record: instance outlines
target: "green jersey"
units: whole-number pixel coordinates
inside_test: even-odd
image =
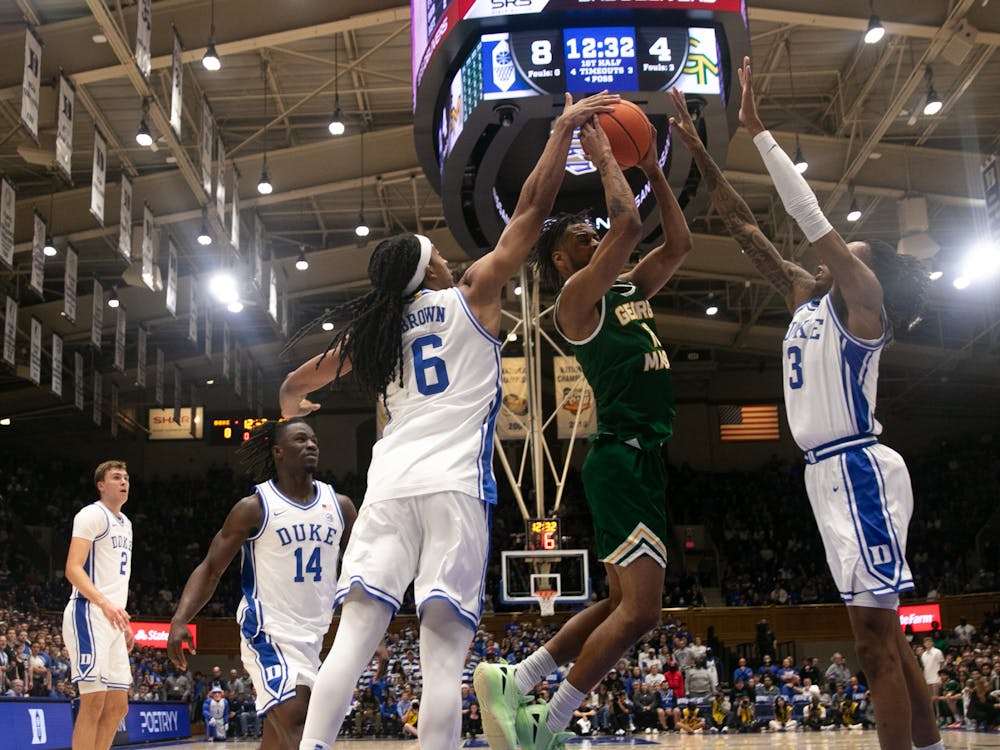
[[[650,302],[640,298],[637,287],[631,282],[617,281],[600,302],[600,321],[594,333],[584,341],[570,341],[583,372],[594,393],[597,405],[598,431],[599,435],[611,435],[621,440],[637,439],[643,448],[664,442],[672,435],[672,421],[675,414],[673,386],[669,360],[657,335],[653,311]]]

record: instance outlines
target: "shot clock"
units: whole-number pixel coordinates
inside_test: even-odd
[[[555,550],[560,548],[560,528],[558,519],[548,519],[532,518],[525,521],[526,526],[525,549],[530,550]]]

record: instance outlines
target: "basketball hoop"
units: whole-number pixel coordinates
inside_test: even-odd
[[[554,615],[555,599],[558,593],[556,590],[544,589],[534,591],[534,596],[538,603],[541,616],[545,617]]]

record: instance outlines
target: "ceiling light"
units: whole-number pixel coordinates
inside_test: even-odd
[[[243,311],[244,307],[243,303],[237,299],[227,305],[227,310],[232,313],[237,314]]]
[[[798,135],[796,135],[796,148],[794,160],[794,164],[796,171],[800,174],[804,174],[807,170],[809,165],[803,154]]]
[[[363,211],[359,213],[358,224],[355,229],[356,236],[364,238],[370,235],[370,228],[366,223],[364,218]]]
[[[208,386],[214,385],[215,381],[214,379],[207,379],[204,383]]]
[[[939,270],[935,270],[929,273],[929,278],[931,281],[935,281],[939,279],[943,276],[943,271]]]
[[[927,98],[923,110],[923,114],[927,116],[933,116],[939,113],[943,107],[943,104],[933,85],[933,72],[929,65],[926,70],[927,86]]]
[[[202,59],[202,63],[205,69],[214,72],[221,69],[221,62],[217,53],[214,41],[214,34],[208,45],[205,54]]]
[[[305,271],[309,269],[309,263],[306,257],[305,249],[302,248],[297,259],[295,263],[295,268],[300,271]]]
[[[153,139],[144,115],[140,122],[135,138],[136,142],[143,147],[150,147],[153,143]]]
[[[964,276],[959,276],[953,281],[953,285],[956,289],[963,290],[967,288],[970,285],[971,281],[968,277]]]
[[[516,285],[514,289],[514,294],[519,297],[522,293],[522,288],[520,285]]]
[[[865,44],[876,44],[885,36],[885,29],[877,15],[873,14],[870,17],[864,38]]]
[[[343,121],[343,116],[339,101],[339,75],[338,52],[338,35],[334,33],[334,106],[333,115],[328,125],[328,129],[331,135],[336,136],[342,135],[347,130]]]
[[[120,305],[120,301],[118,297],[116,289],[112,286],[107,302],[108,306],[113,309],[117,309]]]
[[[10,426],[11,424],[11,418],[8,417],[0,419],[0,426]]]
[[[47,233],[43,250],[44,255],[48,257],[53,257],[57,254],[57,250],[54,244],[53,238]]]
[[[273,186],[270,180],[268,165],[266,155],[263,163],[262,172],[257,187],[258,193],[262,195],[270,195],[273,191]]]
[[[346,127],[343,121],[343,116],[342,111],[339,105],[336,105],[332,118],[328,125],[328,129],[331,135],[338,136],[345,133]]]
[[[107,44],[107,38],[105,34],[101,33],[95,33],[91,38],[93,43],[98,44]]]
[[[715,316],[719,311],[719,307],[713,304],[706,307],[705,314],[709,316]]]
[[[263,157],[262,172],[257,187],[258,193],[262,195],[270,195],[273,191],[273,187],[269,175],[267,154],[268,118],[268,79],[267,77],[268,63],[265,58],[261,64],[262,77],[263,81],[264,113],[265,124],[262,136],[263,148]]]
[[[862,213],[857,203],[856,199],[852,197],[850,207],[846,217],[849,222],[856,222],[862,217]]]
[[[512,332],[508,334],[507,339],[508,342],[516,342],[518,339],[518,335],[514,332]]]
[[[196,241],[203,246],[209,246],[212,242],[212,237],[209,232],[207,218],[207,209],[203,206],[202,213],[202,219],[200,231]]]
[[[220,272],[211,277],[209,284],[209,289],[218,301],[222,303],[227,304],[238,301],[239,296],[236,279],[231,273],[225,272]]]
[[[972,279],[983,279],[993,277],[1000,269],[1000,244],[988,242],[978,242],[969,250],[964,259],[963,264],[962,276]]]
[[[331,321],[324,321],[321,326],[323,330],[328,332],[334,330],[334,323]]]

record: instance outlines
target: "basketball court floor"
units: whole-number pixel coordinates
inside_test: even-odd
[[[879,750],[875,731],[803,732],[732,735],[706,735],[684,736],[668,734],[658,736],[642,735],[621,738],[609,737],[571,740],[566,746],[572,750],[608,749],[627,747],[667,747],[687,750]],[[947,750],[978,750],[988,748],[1000,748],[1000,732],[983,733],[948,730],[942,734]],[[361,750],[402,750],[419,748],[418,741],[396,740],[341,740],[336,746]],[[235,750],[252,750],[258,746],[256,742],[228,742],[224,744],[195,741],[157,746],[158,750],[189,750],[193,748],[226,747]],[[460,748],[488,748],[487,744],[481,740],[464,741]]]

